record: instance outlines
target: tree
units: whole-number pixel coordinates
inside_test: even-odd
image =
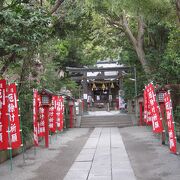
[[[158,18],[162,19],[163,15],[168,12],[168,10],[172,11],[172,9],[170,5],[170,1],[166,6],[164,6],[164,2],[154,1],[148,1],[144,0],[138,1],[127,0],[127,1],[122,0],[116,1],[112,1],[104,0],[104,1],[96,3],[97,2],[93,1],[95,7],[98,13],[101,13],[103,17],[105,17],[110,26],[119,29],[119,31],[124,31],[129,39],[136,52],[138,58],[147,76],[152,72],[150,63],[145,54],[145,50],[144,46],[146,29],[147,29],[148,25],[147,23],[153,21],[153,19],[157,19]],[[169,16],[170,12],[167,15]]]
[[[3,9],[0,13],[0,24],[1,28],[0,33],[0,57],[3,63],[3,64],[0,71],[2,76],[10,64],[15,62],[23,58],[30,49],[34,51],[39,44],[46,40],[51,32],[51,31],[48,25],[51,21],[51,17],[41,8],[37,7],[32,7],[27,4],[26,4],[20,3],[22,4],[17,4],[6,9]]]
[[[55,13],[64,1],[65,0],[57,0],[55,4],[50,11],[51,14]]]
[[[180,0],[175,0],[176,11],[179,23],[180,25]]]

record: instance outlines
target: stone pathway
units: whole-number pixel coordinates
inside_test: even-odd
[[[129,180],[134,180],[136,179],[132,168],[125,148],[118,128],[95,128],[78,156],[65,177],[64,180],[118,180],[122,179]]]

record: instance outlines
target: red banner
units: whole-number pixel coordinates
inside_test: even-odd
[[[63,116],[64,110],[64,101],[62,96],[59,97],[59,96],[56,97],[57,101],[56,113],[57,117],[57,130],[61,131],[63,128],[63,122],[64,114]]]
[[[60,114],[61,112],[60,116],[61,130],[63,130],[64,122],[64,100],[62,96],[60,97],[61,107],[60,105],[61,109]]]
[[[152,83],[151,83],[147,86],[146,90],[147,90],[148,103],[150,108],[150,114],[148,115],[151,115],[152,122],[153,132],[157,133],[161,133],[163,131],[162,120],[160,117],[160,113],[158,104],[156,100],[156,95],[154,91],[154,87]]]
[[[148,86],[145,86],[144,95],[144,122],[148,125],[152,125],[152,115],[150,109],[150,105],[148,100],[147,87]]]
[[[12,149],[19,148],[21,145],[21,140],[20,127],[19,112],[17,100],[17,92],[15,83],[8,85],[8,105],[9,121],[10,137],[10,141],[9,145]]]
[[[58,95],[56,98],[57,105],[56,108],[56,112],[57,118],[56,116],[57,130],[59,130],[60,132],[61,128],[61,103],[60,98]]]
[[[8,108],[7,106],[8,102],[7,104],[6,91],[6,80],[0,80],[0,150],[5,149],[9,148],[8,147],[8,132],[7,134],[8,126],[8,120],[7,111],[8,113],[7,108]]]
[[[34,145],[38,146],[38,115],[39,105],[39,101],[38,97],[39,99],[38,92],[37,90],[34,90],[33,95],[33,121],[34,135]]]
[[[57,100],[56,96],[53,96],[52,99],[52,105],[49,109],[49,130],[52,132],[56,132],[56,112]]]
[[[147,92],[147,88],[145,85],[144,96],[144,122],[148,125],[152,125],[151,115],[149,110],[150,108],[149,109],[148,99]]]
[[[165,93],[164,96],[164,100],[166,112],[167,119],[168,129],[169,137],[169,141],[170,151],[174,153],[176,153],[177,152],[176,147],[176,143],[175,128],[173,119],[172,110],[172,106],[171,99],[169,91],[168,93]]]
[[[38,136],[40,137],[44,137],[45,135],[45,121],[44,108],[43,107],[39,107],[39,122],[38,126],[39,124],[38,131]]]

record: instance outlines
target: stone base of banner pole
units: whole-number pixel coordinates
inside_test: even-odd
[[[162,133],[162,144],[165,145],[165,141],[166,137],[165,130],[163,130]]]

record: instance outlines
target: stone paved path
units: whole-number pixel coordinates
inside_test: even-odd
[[[118,180],[122,179],[127,180],[134,180],[136,179],[132,168],[125,148],[118,128],[95,128],[78,156],[65,177],[64,180]]]

